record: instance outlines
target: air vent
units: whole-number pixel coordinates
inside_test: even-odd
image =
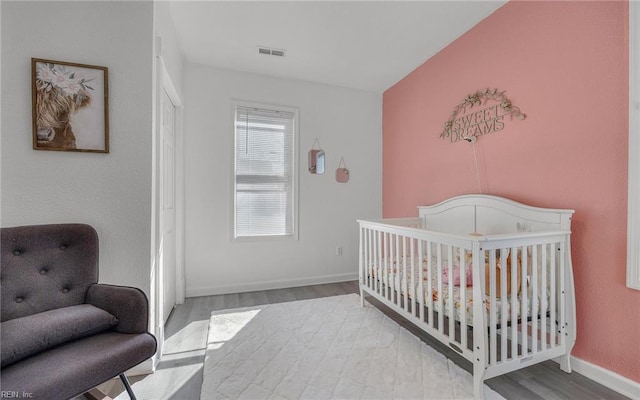
[[[284,57],[285,55],[285,50],[281,49],[270,48],[261,46],[258,46],[258,53],[261,54],[274,56],[279,57]]]

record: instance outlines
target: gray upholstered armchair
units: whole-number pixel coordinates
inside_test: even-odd
[[[120,376],[130,396],[134,397],[124,372],[153,356],[156,350],[156,340],[148,331],[148,302],[144,293],[136,288],[98,284],[98,239],[96,231],[88,225],[76,224],[59,224],[1,228],[1,306],[0,349],[1,361],[0,382],[2,393],[8,397],[39,399],[68,399],[86,392],[101,383],[116,376]]]

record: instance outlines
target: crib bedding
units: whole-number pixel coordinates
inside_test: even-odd
[[[441,292],[439,286],[437,260],[434,256],[431,264],[426,257],[422,258],[422,273],[425,304],[428,304],[429,289],[428,284],[429,274],[431,274],[431,289],[434,311],[441,312],[448,317],[450,312],[450,302],[454,301],[454,317],[457,322],[462,320],[462,292],[464,292],[465,321],[467,325],[473,325],[473,286],[462,287],[457,285],[453,285],[453,296],[450,295],[450,288],[448,283],[443,282]],[[380,270],[382,273],[382,282],[393,282],[390,286],[403,296],[408,289],[407,297],[411,298],[419,293],[419,276],[418,269],[419,257],[413,257],[413,267],[409,258],[405,265],[403,257],[390,263],[383,259],[381,264],[387,268],[372,267],[371,273],[374,278]],[[488,321],[491,307],[496,307],[496,323],[502,322],[503,302],[501,298],[492,298],[488,296],[485,305],[485,310]],[[516,319],[520,319],[522,311],[522,297],[520,292],[515,302],[516,308]],[[509,323],[512,318],[510,295],[505,302],[506,319]],[[532,298],[529,292],[526,304],[526,312],[527,318],[531,317]],[[448,265],[442,263],[442,272],[448,270]],[[437,300],[442,296],[442,304]],[[415,270],[415,274],[412,281],[412,275]],[[406,277],[404,272],[406,264]],[[430,265],[435,266],[430,269]],[[457,270],[459,267],[454,265]],[[540,305],[540,296],[538,300]]]

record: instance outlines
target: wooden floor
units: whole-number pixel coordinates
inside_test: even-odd
[[[203,378],[202,374],[210,312],[216,310],[243,307],[354,293],[358,293],[358,283],[355,281],[349,282],[293,288],[192,298],[186,299],[185,303],[176,307],[172,313],[166,325],[166,337],[162,359],[155,373],[144,377],[132,377],[130,381],[138,400],[198,400]],[[487,380],[488,385],[507,399],[555,400],[560,399],[578,399],[583,400],[598,399],[615,400],[627,398],[577,373],[565,374],[554,361],[548,361],[509,374]],[[429,337],[407,321],[373,299],[366,298],[372,304],[434,348],[441,352],[468,371],[472,371],[472,364],[437,341]],[[118,379],[101,386],[102,391],[112,398],[129,399]]]

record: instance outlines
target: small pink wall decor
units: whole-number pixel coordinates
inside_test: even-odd
[[[343,157],[341,157],[339,165],[337,169],[336,170],[336,181],[339,183],[346,183],[349,181],[350,173],[346,166],[345,162]]]

